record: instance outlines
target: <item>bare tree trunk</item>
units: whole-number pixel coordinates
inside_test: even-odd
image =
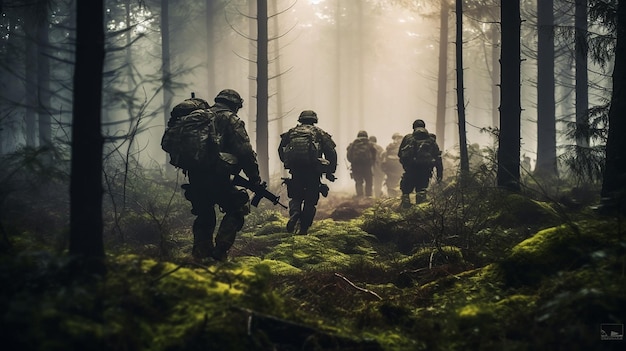
[[[535,174],[541,177],[552,178],[557,176],[556,143],[555,81],[554,68],[555,55],[554,42],[554,19],[553,0],[544,0],[537,2],[538,39],[537,62],[538,71],[537,72],[537,158]],[[528,172],[531,170],[523,170]]]
[[[587,17],[587,0],[575,0],[575,65],[576,71],[575,75],[576,85],[576,104],[576,122],[577,128],[587,129],[588,123],[588,71],[587,58],[588,54],[587,39],[588,26]],[[589,147],[589,137],[582,136],[577,139],[577,146]]]
[[[205,4],[206,8],[206,23],[207,45],[207,54],[206,58],[207,72],[207,96],[217,94],[217,89],[215,81],[215,53],[213,49],[215,45],[214,22],[215,24],[215,0],[206,0]],[[167,2],[166,0],[161,1]]]
[[[446,106],[448,74],[448,29],[449,5],[447,1],[441,1],[440,18],[439,45],[438,72],[437,105],[436,109],[437,113],[436,122],[436,133],[438,140],[438,142],[442,149],[445,149],[445,135],[446,113]]]
[[[466,126],[465,109],[463,76],[463,9],[462,4],[463,0],[456,0],[456,4],[455,8],[456,14],[456,42],[455,46],[456,50],[456,76],[457,98],[458,121],[460,156],[460,168],[462,174],[467,174],[469,171],[469,162],[467,146]]]
[[[269,182],[269,164],[268,141],[268,66],[268,15],[267,0],[258,0],[257,3],[257,101],[257,137],[256,142],[260,176]]]
[[[36,94],[38,92],[37,85],[37,57],[36,26],[37,26],[36,17],[31,13],[25,13],[24,17],[25,45],[25,58],[24,62],[25,74],[25,119],[25,142],[27,146],[36,146],[36,123],[37,117],[36,115],[38,103],[38,98]],[[23,9],[28,12],[36,10],[34,6],[30,5]]]
[[[606,162],[601,193],[606,210],[618,210],[622,215],[626,215],[626,206],[624,202],[626,194],[626,163],[624,151],[626,147],[626,121],[624,117],[626,113],[626,24],[626,0],[619,0],[617,7],[617,38],[614,61],[614,69],[612,79],[613,85],[610,110],[609,111],[609,128],[606,149]]]
[[[103,0],[77,1],[76,52],[75,61],[73,95],[72,146],[70,195],[70,232],[69,253],[90,262],[99,261],[104,258],[102,209],[102,162],[103,140],[101,132],[102,78],[104,55],[104,7]],[[88,265],[84,268],[99,268]]]
[[[521,27],[520,4],[519,0],[501,0],[501,24],[502,28],[501,47],[501,96],[499,146],[497,156],[498,161],[497,178],[498,186],[516,191],[520,189],[520,138],[521,104],[520,98],[521,70],[520,47]]]
[[[169,9],[168,0],[161,0],[161,36],[162,74],[163,96],[164,127],[166,126],[169,119],[172,101],[173,98],[171,72],[170,47],[169,18]],[[166,166],[166,173],[171,173],[174,171],[174,167],[167,162],[165,162]]]
[[[492,53],[492,98],[492,126],[495,128],[499,127],[499,93],[498,89],[500,73],[500,66],[498,61],[499,57],[500,47],[499,42],[500,40],[496,24],[491,24]]]
[[[38,102],[37,107],[39,138],[39,146],[51,145],[51,116],[50,105],[51,101],[50,82],[50,54],[48,10],[48,0],[38,0],[36,5],[37,23],[37,46],[38,50],[37,59],[37,73],[38,87],[37,92]]]

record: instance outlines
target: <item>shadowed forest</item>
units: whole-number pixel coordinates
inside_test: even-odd
[[[626,169],[623,157],[626,108],[626,3],[622,0],[448,1],[365,0],[267,1],[141,1],[1,0],[0,7],[0,306],[2,345],[14,350],[622,350],[626,311],[626,241],[624,231]],[[336,180],[320,199],[313,223],[305,236],[287,232],[288,211],[264,199],[252,208],[225,261],[192,258],[194,214],[181,186],[190,182],[183,171],[172,167],[159,143],[172,108],[193,93],[209,102],[221,88],[235,88],[245,99],[240,113],[257,154],[262,179],[283,204],[290,200],[281,178],[287,175],[276,153],[280,134],[295,125],[300,111],[311,108],[319,114],[319,125],[334,137],[340,162]],[[384,148],[394,133],[408,134],[416,118],[423,118],[443,152],[443,181],[431,180],[424,200],[407,208],[385,187],[373,197],[356,197],[345,152],[359,130],[370,131]],[[218,224],[224,214],[217,208]]]

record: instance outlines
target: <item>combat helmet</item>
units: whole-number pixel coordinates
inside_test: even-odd
[[[363,130],[362,130],[357,133],[357,138],[368,138],[368,134],[367,131]]]
[[[230,89],[224,89],[218,93],[214,100],[217,103],[221,102],[221,103],[238,108],[242,108],[243,104],[243,100],[238,92],[234,90]]]
[[[312,110],[303,110],[300,114],[298,120],[298,122],[304,123],[305,122],[316,123],[318,122],[318,118],[316,112]]]
[[[412,127],[414,128],[412,129],[419,128],[425,128],[425,122],[421,119],[416,119],[413,123]]]
[[[401,134],[396,132],[396,134],[395,132],[392,136],[392,140],[402,139],[403,138],[403,134],[402,136]]]

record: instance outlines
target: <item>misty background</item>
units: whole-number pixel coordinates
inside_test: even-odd
[[[383,147],[390,143],[392,133],[409,134],[413,120],[424,119],[429,130],[437,134],[439,147],[453,160],[458,154],[458,130],[455,86],[454,5],[442,12],[442,1],[358,0],[269,0],[268,5],[268,150],[270,179],[275,180],[284,173],[276,151],[281,133],[296,125],[299,113],[306,109],[316,110],[319,118],[318,126],[329,132],[337,144],[339,164],[334,190],[351,186],[345,150],[361,129],[375,136]],[[257,147],[256,79],[257,75],[257,1],[181,0],[169,1],[167,14],[171,75],[171,105],[164,110],[162,74],[163,1],[107,1],[107,47],[103,117],[107,154],[126,153],[147,168],[160,168],[167,164],[166,153],[160,149],[160,140],[172,106],[193,94],[212,103],[215,95],[224,88],[236,89],[246,101],[238,114],[245,122],[256,151]],[[484,129],[497,128],[499,99],[499,1],[465,1],[463,44],[467,141],[488,148],[494,146],[494,137]],[[536,48],[537,44],[536,1],[522,1],[522,154],[535,161],[537,144],[536,105]],[[37,144],[31,115],[33,103],[28,101],[30,87],[21,83],[24,62],[16,55],[15,61],[6,63],[4,69],[10,72],[2,82],[3,102],[13,104],[10,113],[3,114],[0,151],[7,153],[24,144]],[[557,129],[574,120],[574,43],[566,32],[556,31],[558,55],[555,60]],[[49,54],[59,60],[50,70],[57,82],[71,81],[71,65],[63,64],[63,59],[69,59],[72,33],[63,23],[72,23],[71,11],[63,10],[72,1],[57,1],[50,4],[54,17],[49,29],[53,48]],[[49,108],[53,138],[68,138],[71,111],[70,90],[60,84],[59,92],[52,97]],[[590,106],[602,102],[611,67],[596,67],[589,63]],[[30,16],[21,12],[17,17],[2,16],[5,50],[22,50],[9,45],[15,29]],[[436,130],[438,78],[446,81],[445,124],[442,130]],[[563,28],[573,25],[573,3],[564,0],[555,5],[555,18]],[[440,44],[447,47],[444,76],[440,75]],[[561,134],[557,134],[557,147],[571,143]],[[440,42],[442,24],[447,22],[446,42]]]

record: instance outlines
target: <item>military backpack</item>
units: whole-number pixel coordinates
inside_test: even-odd
[[[412,134],[408,143],[399,150],[399,155],[400,161],[404,167],[426,169],[432,170],[435,164],[437,150],[435,142],[428,132],[425,128],[416,128]]]
[[[283,157],[284,167],[287,169],[311,167],[319,165],[319,159],[321,156],[319,134],[315,126],[307,124],[301,124],[289,130],[285,136],[287,137],[287,142],[283,149]]]
[[[220,137],[216,131],[215,122],[216,114],[209,107],[208,103],[201,99],[192,98],[184,101],[173,108],[168,124],[161,141],[162,149],[170,155],[170,164],[178,168],[185,170],[214,167],[219,158],[220,148]]]
[[[373,146],[370,141],[366,138],[358,138],[350,144],[347,150],[347,157],[348,161],[352,163],[363,164],[373,163],[375,161],[374,156],[372,150]]]

